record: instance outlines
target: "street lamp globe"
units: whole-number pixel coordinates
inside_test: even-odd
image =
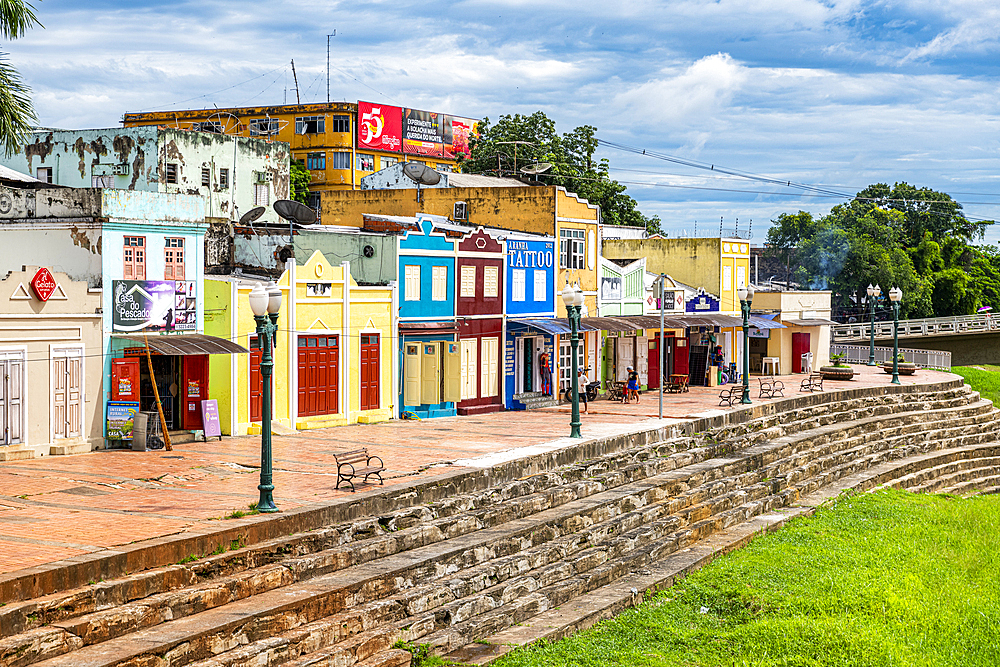
[[[255,317],[261,317],[267,314],[269,302],[269,295],[260,282],[257,282],[249,294],[249,304],[252,312]]]
[[[892,287],[889,292],[889,297],[892,302],[899,302],[903,296],[902,290],[897,287]]]
[[[567,280],[565,288],[561,292],[561,296],[565,306],[569,306],[573,305],[574,301],[574,291]]]
[[[583,305],[585,300],[584,294],[578,282],[573,286],[573,305],[578,307]]]
[[[870,299],[873,295],[874,297],[874,288],[871,283],[870,283],[867,288],[867,294]]]
[[[877,283],[874,288],[873,295],[874,297],[878,298],[881,294],[881,289],[880,287]]]
[[[748,290],[746,286],[741,284],[737,290],[737,295],[740,301],[746,301],[748,294]]]
[[[267,288],[267,305],[266,309],[268,314],[275,315],[279,313],[282,300],[282,293],[280,288],[271,280]]]

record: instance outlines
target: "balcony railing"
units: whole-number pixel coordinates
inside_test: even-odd
[[[900,320],[898,332],[900,337],[933,336],[983,333],[998,330],[998,325],[996,319],[987,314],[958,316],[909,320]],[[870,321],[832,326],[832,340],[837,341],[861,340],[870,339],[871,329]],[[891,339],[893,335],[893,321],[875,322],[875,339]]]
[[[951,369],[951,352],[905,348],[900,348],[898,352],[902,352],[907,362],[918,364],[920,367],[947,371]],[[870,346],[854,345],[832,344],[830,348],[830,354],[847,354],[846,362],[852,364],[867,364],[870,353]],[[889,347],[875,347],[875,360],[877,364],[892,362],[893,348]]]

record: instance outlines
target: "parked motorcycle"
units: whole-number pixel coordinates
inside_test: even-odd
[[[600,382],[591,382],[584,387],[583,395],[585,395],[587,401],[595,401],[598,397],[598,391],[600,387]],[[568,387],[564,393],[564,398],[566,402],[571,402],[573,398],[572,393],[572,387]]]

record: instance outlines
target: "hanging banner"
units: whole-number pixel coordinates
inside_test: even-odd
[[[160,331],[197,330],[196,282],[192,281],[137,281],[113,280],[112,330],[117,332]]]

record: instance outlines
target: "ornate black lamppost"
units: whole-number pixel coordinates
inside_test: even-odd
[[[868,303],[870,310],[870,352],[868,366],[876,366],[875,355],[875,333],[874,329],[875,319],[875,307],[881,294],[881,289],[879,285],[872,286],[871,284],[867,287]]]
[[[740,301],[743,320],[743,389],[741,401],[742,404],[751,404],[749,384],[749,321],[751,305],[754,292],[752,285],[740,285],[737,290],[737,294]]]
[[[579,405],[578,351],[579,341],[579,327],[582,307],[584,302],[584,295],[579,285],[570,286],[568,282],[561,295],[567,310],[567,315],[571,329],[571,364],[572,410],[571,431],[570,438],[582,438]]]
[[[893,352],[893,373],[891,383],[896,384],[900,384],[898,372],[898,318],[900,302],[903,294],[901,290],[897,287],[893,287],[889,292],[889,297],[892,304],[894,321],[893,328],[893,339],[894,343]]]
[[[271,379],[273,371],[273,354],[274,340],[278,329],[277,322],[282,299],[281,289],[272,282],[266,289],[259,283],[250,291],[249,298],[250,307],[256,322],[257,341],[262,353],[261,361],[262,391],[262,429],[260,483],[258,487],[260,494],[256,509],[263,513],[271,513],[279,511],[273,500],[272,449],[271,439],[272,403]]]

